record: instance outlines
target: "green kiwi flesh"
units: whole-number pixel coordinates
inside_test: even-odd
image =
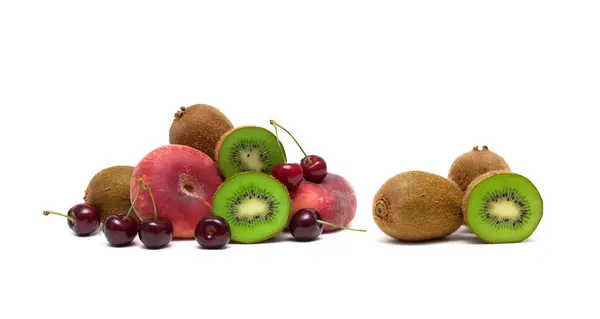
[[[474,180],[467,191],[464,202],[464,211],[466,223],[477,236],[489,243],[513,243],[520,242],[530,237],[542,219],[543,211],[543,203],[542,198],[538,190],[530,180],[518,174],[505,171],[503,172],[490,172]]]
[[[282,154],[283,147],[274,134],[265,128],[252,126],[246,126],[233,129],[223,135],[217,146],[217,163],[218,167],[225,179],[229,178],[239,173],[252,171],[270,174],[274,166],[285,163],[284,153]]]
[[[269,175],[258,172],[245,172],[234,176],[224,182],[219,188],[215,194],[212,201],[213,214],[223,218],[229,223],[232,241],[240,243],[257,243],[273,237],[283,231],[287,224],[291,207],[291,200],[287,189],[278,181]]]

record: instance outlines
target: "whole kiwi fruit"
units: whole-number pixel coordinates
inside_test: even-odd
[[[501,170],[504,171],[510,171],[509,165],[503,157],[493,151],[489,150],[488,146],[484,145],[481,150],[477,145],[470,151],[462,154],[455,159],[449,171],[448,178],[456,183],[464,193],[472,181],[479,176],[488,172]]]
[[[463,193],[455,183],[444,177],[431,173],[420,171],[408,171],[397,175],[389,179],[380,187],[373,200],[373,218],[378,227],[387,235],[397,240],[406,241],[426,241],[444,238],[457,230],[463,224],[463,217],[461,208]]]
[[[196,149],[206,154],[216,162],[215,152],[216,146],[223,134],[233,128],[233,125],[227,117],[218,109],[210,105],[204,104],[195,104],[188,107],[180,107],[180,110],[176,112],[170,128],[169,137],[170,144],[185,145]]]
[[[121,165],[108,167],[95,174],[90,181],[85,191],[84,199],[85,203],[89,204],[97,208],[101,215],[101,222],[104,223],[107,217],[121,213],[127,213],[131,205],[130,196],[130,184],[134,169],[134,167],[130,166]],[[134,211],[130,216],[139,221]]]

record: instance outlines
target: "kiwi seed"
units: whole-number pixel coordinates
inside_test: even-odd
[[[188,107],[181,107],[175,114],[174,119],[170,127],[169,138],[171,144],[176,144],[190,146],[206,154],[215,161],[215,148],[222,135],[233,127],[229,119],[218,109],[210,105],[204,104],[195,104]]]

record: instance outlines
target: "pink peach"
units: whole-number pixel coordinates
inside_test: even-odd
[[[140,177],[148,186],[154,197],[158,216],[169,220],[173,223],[174,238],[183,238],[187,239],[194,238],[195,227],[201,218],[212,214],[211,208],[212,198],[217,189],[223,182],[216,165],[212,159],[204,153],[191,147],[180,145],[164,145],[150,152],[142,159],[134,170],[130,187],[130,197],[133,202],[136,194],[138,183]],[[138,216],[142,220],[154,218],[154,209],[151,196],[149,192],[140,187],[139,196],[134,206]]]
[[[292,207],[290,217],[299,210],[305,208],[313,208],[318,210],[323,220],[337,225],[346,226],[352,221],[356,214],[357,204],[356,194],[351,184],[345,179],[338,174],[328,173],[324,180],[320,183],[315,183],[305,180],[303,180],[298,188],[292,195]],[[338,229],[325,224],[324,231],[330,231]]]

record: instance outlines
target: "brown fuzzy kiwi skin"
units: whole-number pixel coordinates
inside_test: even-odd
[[[478,146],[473,147],[472,151],[462,154],[456,158],[451,167],[448,174],[448,178],[456,183],[464,193],[466,191],[470,183],[476,178],[481,175],[491,171],[497,171],[501,170],[506,171],[510,171],[510,167],[504,158],[492,151],[485,145],[480,150]]]
[[[214,160],[216,160],[215,151],[215,147],[222,135],[229,130],[233,128],[231,121],[217,108],[207,104],[195,104],[187,107],[182,107],[175,115],[169,131],[169,138],[170,144],[186,145],[194,148],[206,154]]]
[[[220,188],[227,182],[240,176],[247,174],[261,174],[267,176],[273,180],[279,183],[286,191],[287,195],[291,202],[291,197],[289,192],[285,186],[278,180],[272,176],[267,174],[266,174],[259,172],[249,171],[247,172],[241,172],[233,176],[232,176],[228,179],[222,184],[219,187],[213,196],[211,202],[215,200],[214,199]],[[287,226],[287,224],[283,226],[283,228],[276,232],[272,235],[261,240],[250,242],[239,242],[239,244],[248,244],[248,245],[260,243],[264,242],[270,239],[275,237],[283,232]],[[289,215],[292,212],[288,212]],[[290,202],[290,206],[291,208],[291,204]],[[289,221],[289,217],[288,215],[288,219]]]
[[[386,181],[380,188],[374,197],[372,209],[374,221],[383,232],[396,240],[414,242],[435,240],[444,238],[453,233],[462,225],[463,219],[461,208],[463,194],[459,187],[452,181],[436,174],[420,171],[408,171],[394,176]]]
[[[101,222],[104,223],[107,217],[121,213],[127,213],[131,205],[129,189],[132,176],[135,168],[131,166],[120,165],[105,168],[94,175],[88,184],[84,194],[84,202],[97,208],[101,215]],[[131,214],[136,221],[140,220],[133,211]]]

